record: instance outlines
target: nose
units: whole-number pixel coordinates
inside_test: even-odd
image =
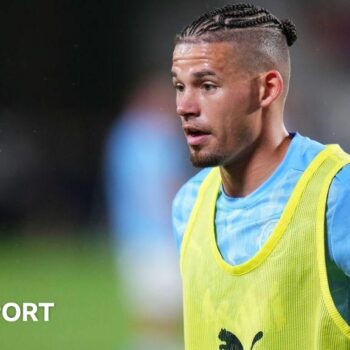
[[[179,116],[184,118],[185,120],[191,117],[196,117],[200,115],[200,107],[194,93],[189,90],[177,95],[176,101],[177,107],[177,113]]]

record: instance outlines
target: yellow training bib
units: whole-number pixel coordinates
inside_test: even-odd
[[[240,265],[232,266],[224,261],[217,247],[215,236],[215,206],[221,180],[218,167],[212,170],[202,184],[186,230],[181,253],[181,267],[183,282],[185,345],[185,350],[350,350],[350,328],[338,312],[331,297],[328,285],[325,258],[325,215],[327,196],[331,181],[339,170],[350,161],[350,157],[341,150],[339,146],[333,145],[325,148],[313,161],[304,173],[295,188],[275,229],[264,245],[254,257]]]

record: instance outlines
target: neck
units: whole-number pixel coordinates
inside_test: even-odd
[[[243,197],[251,193],[267,180],[284,158],[291,140],[291,138],[283,125],[278,131],[275,131],[269,135],[262,136],[256,139],[249,147],[245,148],[244,153],[227,165],[220,167],[221,176],[225,193],[229,196],[236,197]]]

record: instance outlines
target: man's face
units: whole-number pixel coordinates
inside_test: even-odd
[[[180,117],[190,151],[192,163],[196,166],[203,167],[220,165],[226,166],[243,156],[246,149],[254,142],[261,126],[260,120],[256,115],[259,105],[259,78],[248,73],[242,66],[242,58],[238,60],[237,47],[233,43],[225,42],[217,43],[178,43],[174,49],[172,70],[174,87],[176,88],[176,98],[177,112]]]

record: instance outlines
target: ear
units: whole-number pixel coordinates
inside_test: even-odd
[[[260,96],[260,101],[261,107],[267,107],[279,98],[283,93],[284,88],[284,84],[282,76],[277,70],[273,70],[265,73],[261,75]]]

